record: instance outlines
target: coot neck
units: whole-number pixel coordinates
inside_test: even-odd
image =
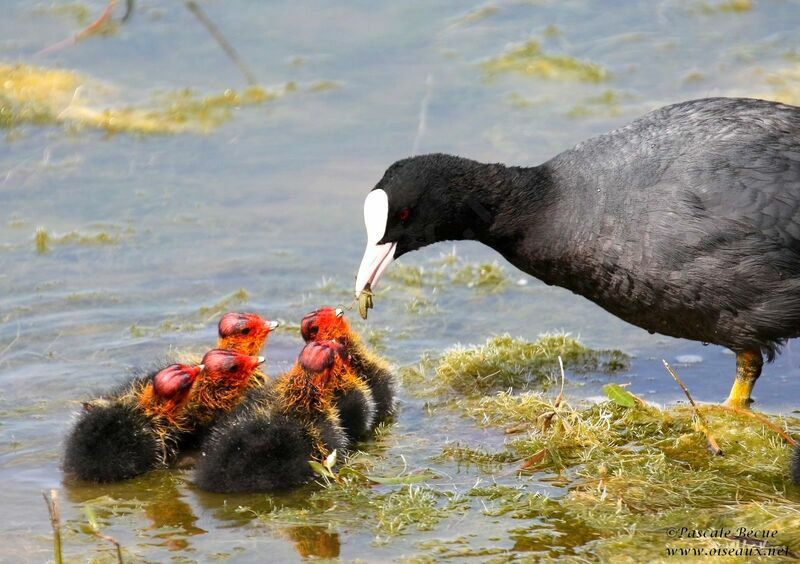
[[[463,239],[475,239],[495,249],[513,263],[522,242],[538,241],[544,243],[549,239],[543,235],[548,223],[545,216],[550,205],[555,199],[555,186],[545,165],[533,167],[510,167],[500,164],[488,164],[466,161],[458,179],[459,205],[456,214],[462,218]],[[542,248],[542,253],[546,255],[546,249]]]

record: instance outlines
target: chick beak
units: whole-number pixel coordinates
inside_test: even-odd
[[[266,322],[266,326],[270,332],[274,330],[280,326],[280,322],[276,321],[270,321]]]
[[[335,314],[337,318],[341,318],[343,316],[344,312],[345,311],[341,308],[337,308],[335,311]]]
[[[266,360],[264,356],[258,356],[257,359],[257,364],[263,364],[265,361]]]

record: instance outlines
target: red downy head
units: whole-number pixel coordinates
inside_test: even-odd
[[[279,323],[275,321],[267,321],[254,313],[247,313],[231,312],[225,314],[220,320],[218,327],[219,339],[217,348],[222,349],[234,350],[249,355],[257,355],[265,343],[270,332],[278,327]]]
[[[343,310],[339,308],[335,309],[331,307],[324,307],[308,314],[301,320],[301,335],[306,342],[315,341],[332,340],[336,339],[343,340],[348,337],[350,329],[348,324],[344,317]]]
[[[203,365],[191,366],[180,364],[173,364],[163,369],[156,374],[153,379],[153,387],[154,395],[163,400],[171,400],[178,402],[187,396],[193,384],[197,377],[203,369]]]
[[[241,381],[249,378],[258,365],[264,362],[264,357],[249,355],[230,350],[214,349],[205,354],[201,363],[205,366],[204,374],[211,380],[216,380]]]
[[[311,375],[311,382],[317,390],[321,390],[325,388],[334,372],[346,362],[347,354],[343,345],[335,341],[310,342],[306,345],[301,352],[298,359],[299,364],[305,371]]]

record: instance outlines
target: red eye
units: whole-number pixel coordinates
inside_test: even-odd
[[[406,223],[410,217],[410,211],[408,208],[404,208],[399,212],[397,216],[399,220],[402,224]]]

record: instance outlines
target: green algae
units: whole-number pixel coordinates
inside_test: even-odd
[[[489,78],[508,73],[514,73],[539,79],[598,83],[610,79],[610,73],[604,68],[596,63],[586,62],[567,55],[555,55],[545,52],[538,41],[530,40],[522,44],[513,47],[504,53],[482,63],[482,68],[485,74]]]
[[[68,19],[79,25],[84,26],[90,23],[92,17],[92,13],[90,9],[86,4],[77,2],[68,2],[66,3],[54,3],[43,5],[38,5],[32,9],[32,14],[39,16],[52,15]]]
[[[467,26],[481,21],[496,15],[501,10],[496,6],[490,6],[492,5],[473,9],[469,11],[455,20],[454,25],[460,25]]]
[[[33,66],[0,64],[0,128],[9,129],[26,125],[38,126],[61,125],[74,129],[97,129],[112,133],[156,134],[173,134],[187,132],[203,132],[211,130],[230,120],[238,109],[262,105],[297,90],[297,85],[291,82],[279,87],[269,89],[259,86],[252,86],[240,91],[229,89],[220,94],[203,96],[190,89],[169,92],[136,106],[121,105],[110,88],[92,79],[68,70],[42,68]]]
[[[72,231],[59,236],[51,233],[43,227],[38,227],[34,235],[34,246],[37,254],[45,254],[52,250],[53,245],[62,245],[67,246],[72,245],[93,246],[98,245],[102,246],[119,244],[122,238],[120,233],[112,233],[104,231],[90,234],[77,231]]]
[[[387,271],[386,278],[409,288],[436,287],[445,285],[464,286],[489,293],[499,292],[505,289],[510,281],[505,268],[496,262],[486,263],[476,263],[465,261],[453,255],[447,255],[441,259],[430,261],[425,266],[397,264]]]
[[[246,289],[240,288],[208,306],[201,306],[193,313],[179,317],[165,319],[157,327],[132,324],[129,328],[129,332],[132,337],[137,338],[168,333],[187,332],[196,331],[203,328],[209,323],[216,320],[224,314],[246,303],[250,296]]]
[[[337,82],[329,80],[320,80],[310,84],[307,91],[316,93],[337,90],[341,89],[341,84]]]
[[[567,116],[571,118],[604,117],[616,117],[620,115],[621,111],[621,104],[630,98],[630,96],[613,90],[607,90],[596,96],[586,98],[574,106],[567,112]]]
[[[695,5],[697,10],[702,13],[710,15],[721,13],[743,13],[750,12],[753,8],[753,0],[723,0],[716,2],[699,2]]]
[[[510,387],[516,388],[552,381],[558,370],[558,356],[562,358],[565,368],[575,372],[599,371],[609,373],[618,372],[627,369],[629,357],[618,350],[599,351],[588,348],[567,334],[554,334],[542,335],[535,343],[514,338],[507,334],[489,338],[484,345],[466,347],[458,346],[446,352],[438,359],[425,358],[417,367],[406,367],[400,375],[405,383],[415,382],[415,387],[429,393],[441,394],[454,392],[472,396]]]

